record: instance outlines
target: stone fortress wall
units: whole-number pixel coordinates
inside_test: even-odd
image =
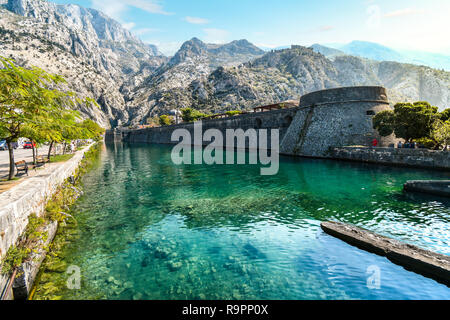
[[[394,136],[383,138],[373,128],[372,119],[375,114],[390,109],[385,87],[345,87],[314,92],[301,97],[300,106],[292,123],[282,141],[280,149],[282,154],[315,157],[330,157],[330,148],[334,147],[355,145],[370,146],[374,138],[378,140],[381,147],[395,143]]]
[[[227,129],[241,129],[245,131],[249,129],[279,129],[280,142],[288,130],[296,113],[299,108],[290,108],[271,111],[251,113],[227,118],[217,119],[202,121],[202,129],[203,133],[210,129],[219,129],[225,138]],[[105,141],[114,140],[137,143],[176,144],[179,142],[172,142],[171,137],[174,130],[179,129],[185,129],[189,131],[194,138],[194,123],[184,123],[177,125],[154,128],[149,128],[134,130],[122,130],[116,131],[115,136],[113,131],[108,131]],[[204,145],[208,145],[211,142],[203,142]]]
[[[308,94],[301,98],[299,107],[263,112],[250,113],[223,119],[206,120],[202,122],[203,132],[209,129],[218,129],[225,135],[226,129],[280,129],[280,153],[287,155],[314,157],[331,157],[330,151],[332,147],[355,145],[369,146],[375,137],[380,141],[380,146],[387,146],[395,142],[394,137],[381,138],[372,127],[372,118],[377,113],[390,108],[385,88],[380,87],[346,87],[319,91]],[[163,144],[176,144],[171,139],[172,132],[176,129],[188,129],[193,137],[194,124],[190,123],[157,128],[149,128],[137,130],[114,130],[107,133],[106,140],[113,141],[135,142]],[[205,146],[210,142],[204,142]]]

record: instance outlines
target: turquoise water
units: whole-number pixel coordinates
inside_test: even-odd
[[[260,176],[260,166],[176,166],[171,163],[169,146],[117,144],[106,148],[103,152],[100,165],[84,177],[84,195],[75,206],[81,238],[68,246],[64,262],[81,267],[82,285],[80,290],[62,290],[59,294],[65,299],[450,299],[450,289],[432,280],[405,270],[383,258],[358,249],[323,233],[320,228],[320,221],[335,220],[351,223],[379,233],[446,254],[450,254],[450,202],[432,197],[402,194],[402,184],[408,180],[417,179],[449,178],[448,173],[330,161],[282,158],[278,176]],[[369,289],[367,285],[367,268],[377,266],[380,271],[380,289]]]

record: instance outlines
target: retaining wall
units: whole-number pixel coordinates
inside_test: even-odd
[[[45,206],[48,201],[59,186],[69,177],[73,175],[83,157],[85,152],[89,150],[91,145],[79,151],[69,160],[59,165],[47,165],[47,168],[39,171],[37,175],[27,178],[22,182],[7,191],[0,194],[0,261],[4,257],[9,247],[15,244],[19,237],[24,231],[28,223],[28,216],[33,213],[40,215],[44,212]],[[8,278],[0,274],[0,291],[3,288]]]
[[[348,147],[337,147],[330,150],[330,156],[335,159],[374,163],[415,167],[429,168],[446,170],[446,171],[450,170],[450,151],[437,151],[425,149],[409,149],[387,148]]]

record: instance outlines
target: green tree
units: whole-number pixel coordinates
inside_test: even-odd
[[[383,136],[387,136],[393,133],[399,138],[402,138],[408,142],[419,139],[431,137],[434,122],[439,118],[438,108],[431,106],[428,102],[424,102],[409,103],[399,103],[395,105],[393,111],[384,111],[377,114],[373,119],[374,128]]]
[[[386,111],[379,112],[373,119],[373,127],[378,131],[381,136],[388,136],[394,133],[394,122],[395,116],[394,111],[388,110],[384,110]]]
[[[203,113],[195,109],[189,108],[183,108],[185,109],[181,109],[181,111],[182,115],[181,115],[184,122],[194,122],[199,120],[208,116],[208,114]]]
[[[58,118],[47,118],[45,123],[39,127],[44,128],[46,134],[45,141],[50,143],[48,151],[48,159],[52,158],[51,157],[51,153],[55,144],[62,142],[67,138],[63,136],[66,127],[71,127],[75,125],[78,114],[79,113],[71,110],[64,110]]]
[[[149,117],[147,120],[147,125],[149,125],[151,127],[158,127],[160,124],[159,117],[153,116],[155,117]]]
[[[69,116],[71,115],[66,115],[66,119],[62,126],[61,134],[62,136],[62,141],[64,145],[63,148],[63,154],[65,154],[66,153],[67,145],[71,143],[73,140],[80,139],[88,137],[88,134],[86,129],[82,127],[82,125],[76,121],[75,117]]]
[[[77,138],[80,139],[92,139],[96,141],[100,141],[102,137],[105,132],[105,129],[101,127],[94,121],[90,119],[86,119],[80,123],[78,123],[78,125],[81,129],[81,135]]]
[[[175,122],[173,118],[167,115],[161,115],[159,118],[159,124],[162,126],[166,126],[174,124],[174,122]]]
[[[432,137],[434,140],[444,147],[444,151],[448,150],[448,146],[450,145],[450,120],[444,122],[440,120],[437,120],[433,126]]]
[[[442,112],[440,114],[440,120],[444,122],[448,121],[449,119],[450,121],[450,108],[446,109]]]
[[[61,131],[68,113],[74,117],[76,113],[71,110],[66,110],[62,111],[59,117],[54,116],[52,117],[37,115],[35,115],[31,121],[27,123],[23,126],[21,136],[25,137],[39,145],[49,142],[50,143],[48,155],[49,159],[50,159],[51,150],[55,141],[61,141],[62,137]],[[36,164],[36,157],[37,153],[33,143],[33,163]]]
[[[65,110],[69,110],[77,103],[83,103],[88,104],[92,103],[92,99],[86,99],[82,100],[78,98],[71,92],[64,92],[57,89],[58,85],[66,82],[61,76],[54,74],[50,74],[39,68],[35,67],[28,69],[15,65],[14,61],[0,56],[0,61],[3,67],[0,71],[0,132],[3,132],[4,137],[8,145],[9,153],[9,179],[13,179],[15,170],[14,165],[14,152],[11,144],[19,138],[23,136],[24,131],[28,134],[44,129],[44,123],[48,124],[50,119],[58,119]]]
[[[243,113],[242,111],[238,110],[231,110],[233,111],[228,111],[227,110],[226,115],[231,116],[239,115]]]

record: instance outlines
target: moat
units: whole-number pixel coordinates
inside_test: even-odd
[[[434,197],[403,194],[402,187],[407,180],[434,179],[450,179],[450,173],[324,160],[281,158],[279,175],[260,176],[260,166],[210,166],[204,165],[176,166],[171,162],[171,146],[117,143],[106,147],[97,166],[84,177],[84,193],[73,209],[79,230],[78,240],[66,246],[62,257],[65,264],[79,266],[82,274],[81,290],[68,290],[64,284],[67,278],[65,273],[44,273],[43,277],[60,287],[50,295],[68,299],[449,299],[450,288],[393,264],[386,259],[358,249],[323,233],[320,227],[321,221],[334,220],[350,223],[393,238],[444,254],[450,255],[450,201]],[[380,289],[368,289],[368,268],[374,266],[380,269],[381,283]],[[35,299],[48,297],[42,285],[38,285]]]

